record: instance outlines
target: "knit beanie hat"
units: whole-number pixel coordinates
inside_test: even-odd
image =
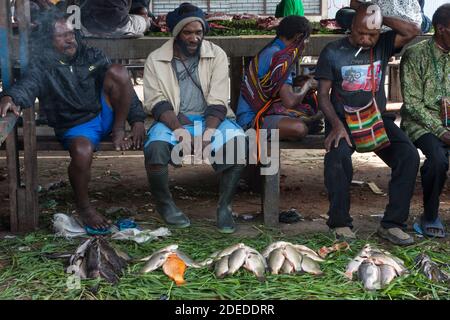
[[[176,37],[186,25],[192,22],[197,21],[201,23],[203,27],[205,34],[209,31],[209,27],[207,22],[205,19],[205,15],[203,11],[199,8],[189,3],[185,2],[180,5],[179,7],[172,11],[167,14],[167,25],[173,36]]]

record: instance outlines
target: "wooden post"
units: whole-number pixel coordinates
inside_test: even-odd
[[[231,109],[236,112],[239,97],[240,93],[240,88],[242,79],[243,71],[243,57],[231,57],[230,60],[230,99]]]
[[[26,232],[36,230],[38,226],[38,213],[39,215],[37,188],[37,161],[36,138],[36,130],[34,105],[29,108],[25,109],[23,115],[24,160],[25,170],[25,188],[24,193],[25,207],[24,205],[25,212],[20,222],[19,230]],[[21,75],[24,75],[27,69],[29,61],[29,39],[30,11],[29,0],[16,0],[16,7],[19,25],[19,52],[21,71]]]
[[[262,202],[264,218],[264,224],[269,227],[279,227],[279,218],[280,184],[280,170],[277,170],[277,173],[273,175],[266,175],[262,176],[263,182]]]
[[[389,92],[388,96],[390,101],[393,102],[402,102],[403,100],[401,92],[400,72],[400,68],[398,63],[393,65],[389,66]]]
[[[19,210],[18,191],[20,187],[19,155],[17,145],[17,129],[15,126],[6,138],[7,162],[8,169],[9,191],[10,215],[10,227],[12,232],[16,232],[19,231]],[[2,73],[2,82],[4,90],[10,87],[13,81],[12,70],[12,52],[11,29],[11,14],[10,1],[0,1],[0,61]]]

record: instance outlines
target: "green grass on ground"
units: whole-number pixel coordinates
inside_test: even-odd
[[[306,274],[294,275],[267,275],[267,281],[261,284],[250,272],[242,270],[233,276],[221,280],[216,279],[212,270],[188,268],[185,275],[186,284],[177,288],[161,269],[144,275],[138,273],[144,263],[130,264],[118,285],[114,286],[103,280],[81,280],[81,289],[67,289],[68,276],[65,272],[67,259],[47,259],[45,253],[73,252],[83,239],[66,240],[44,232],[37,232],[22,237],[0,240],[0,299],[159,299],[166,296],[171,299],[373,299],[450,299],[450,290],[447,284],[431,283],[423,274],[413,269],[414,259],[420,252],[425,252],[431,256],[433,260],[446,264],[445,270],[449,272],[450,244],[443,242],[424,240],[417,244],[406,248],[394,246],[381,245],[375,236],[353,243],[350,251],[331,254],[322,265],[324,276],[314,276]],[[198,260],[204,259],[214,252],[241,241],[261,251],[272,241],[284,240],[304,244],[316,250],[325,245],[329,246],[334,240],[325,234],[289,236],[261,228],[258,237],[246,238],[219,234],[212,225],[194,223],[193,227],[182,230],[172,230],[172,236],[164,240],[139,245],[132,242],[113,241],[113,245],[125,251],[134,258],[143,257],[164,246],[177,242],[181,250]],[[359,281],[350,281],[343,276],[346,265],[367,242],[383,247],[402,259],[411,272],[394,280],[388,287],[376,292],[366,292]],[[148,227],[156,228],[156,224]]]

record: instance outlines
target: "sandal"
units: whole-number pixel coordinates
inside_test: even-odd
[[[440,238],[444,238],[446,235],[445,228],[441,221],[439,217],[434,220],[435,221],[430,222],[425,220],[423,216],[421,216],[418,220],[418,221],[414,223],[413,227],[416,232],[420,234],[424,235],[428,237]]]

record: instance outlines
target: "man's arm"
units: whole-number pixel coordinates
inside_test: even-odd
[[[319,82],[318,97],[319,107],[332,127],[331,131],[325,140],[325,147],[327,151],[330,151],[332,144],[334,140],[334,147],[337,148],[341,139],[345,139],[350,147],[353,147],[349,136],[343,124],[337,115],[332,104],[330,100],[330,92],[332,85],[332,80],[320,79]]]
[[[383,17],[383,24],[389,27],[396,32],[395,42],[394,43],[394,47],[397,49],[401,48],[412,40],[417,36],[421,34],[420,26],[413,22],[406,21],[396,17]]]
[[[293,86],[289,84],[285,84],[281,87],[280,92],[280,97],[282,101],[284,107],[291,108],[303,102],[303,100],[309,91],[317,86],[315,79],[310,79],[301,87],[300,92],[296,93],[293,89]]]
[[[145,139],[145,129],[144,122],[147,116],[143,109],[141,102],[137,96],[135,91],[133,89],[133,95],[131,104],[128,115],[127,120],[131,127],[131,135],[128,137],[131,138],[133,144],[133,148],[137,149],[141,149],[143,147],[143,143]]]
[[[424,99],[424,94],[423,90],[435,90],[435,88],[426,88],[423,83],[424,77],[420,73],[418,64],[419,60],[411,56],[411,51],[408,50],[403,56],[401,61],[400,68],[401,89],[404,102],[402,108],[402,112],[406,112],[411,118],[414,121],[422,127],[436,136],[440,139],[448,131],[444,127],[441,119],[432,115],[425,104]]]
[[[11,109],[17,116],[20,108],[28,108],[34,105],[36,97],[40,96],[44,93],[43,89],[44,81],[42,76],[42,72],[36,65],[32,65],[26,74],[15,84],[10,88],[0,93],[0,116],[5,116],[7,111]]]

